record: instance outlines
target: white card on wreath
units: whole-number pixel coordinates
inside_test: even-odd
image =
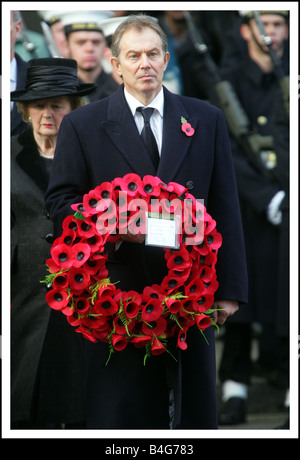
[[[177,215],[167,214],[162,214],[150,212],[146,214],[146,233],[145,244],[149,246],[153,246],[166,247],[176,249],[180,248],[179,239],[179,232],[181,221],[180,223],[181,216]]]

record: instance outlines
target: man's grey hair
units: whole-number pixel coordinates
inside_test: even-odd
[[[167,38],[164,32],[158,23],[157,20],[147,15],[140,14],[138,15],[131,15],[126,19],[119,25],[114,33],[112,39],[111,50],[113,57],[119,58],[120,50],[120,42],[123,35],[126,31],[133,29],[139,31],[143,30],[145,28],[150,28],[158,34],[161,39],[162,45],[162,50],[165,55],[168,50],[168,43]]]
[[[13,19],[14,23],[15,23],[22,20],[20,11],[12,11],[13,15]]]

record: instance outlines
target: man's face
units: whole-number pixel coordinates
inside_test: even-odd
[[[151,28],[146,28],[140,31],[132,29],[124,33],[120,42],[120,54],[118,59],[113,56],[112,63],[118,73],[123,79],[124,85],[128,92],[144,104],[151,102],[161,89],[163,77],[165,71],[169,60],[169,53],[164,54],[162,50],[162,44],[160,36]]]
[[[272,42],[272,46],[275,52],[280,53],[284,44],[284,42],[288,37],[288,28],[286,24],[285,20],[282,16],[275,14],[261,14],[261,20],[264,26],[265,34],[271,38]],[[251,29],[254,36],[260,45],[267,51],[266,45],[263,45],[258,28],[254,19],[251,19],[250,24]]]
[[[68,38],[68,42],[70,57],[77,61],[78,69],[86,71],[93,70],[99,66],[100,66],[100,62],[103,55],[106,44],[104,36],[101,32],[93,31],[77,31],[70,34]]]

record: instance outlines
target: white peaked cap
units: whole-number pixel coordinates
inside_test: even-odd
[[[114,13],[111,11],[104,11],[100,10],[92,11],[86,11],[83,10],[79,11],[75,11],[63,12],[59,15],[62,21],[65,26],[67,25],[81,23],[95,23],[99,24],[105,20],[114,16]]]
[[[66,10],[43,10],[38,10],[37,13],[40,17],[40,18],[46,22],[50,22],[53,18],[58,18],[60,19],[62,14],[66,14],[69,12]]]
[[[122,22],[128,18],[128,16],[121,16],[119,17],[113,17],[105,20],[100,23],[100,26],[103,31],[105,37],[107,37],[113,34],[117,28]]]

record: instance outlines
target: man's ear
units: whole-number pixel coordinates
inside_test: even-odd
[[[250,27],[246,24],[242,24],[240,27],[240,33],[242,38],[246,41],[248,41],[250,39],[251,35]]]
[[[114,69],[118,74],[121,78],[122,76],[121,67],[119,62],[117,58],[114,56],[112,56],[111,59],[111,63]]]

